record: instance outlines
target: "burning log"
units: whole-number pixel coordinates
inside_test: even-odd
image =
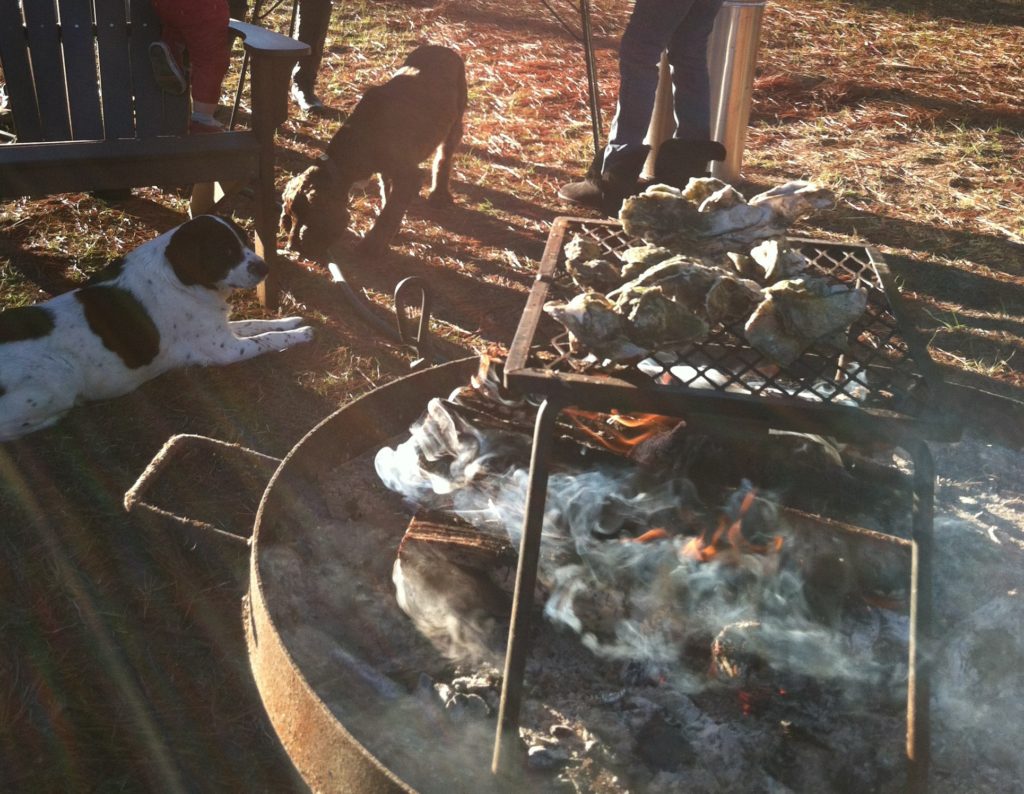
[[[499,623],[508,612],[509,593],[497,584],[503,580],[511,582],[511,577],[489,576],[491,572],[504,569],[507,573],[517,556],[508,541],[470,527],[453,518],[436,514],[414,516],[399,547],[392,574],[398,604],[416,625],[419,631],[441,652],[454,659],[468,659],[496,663],[499,657],[503,632]]]
[[[417,557],[439,556],[450,563],[468,569],[480,571],[489,571],[497,569],[510,569],[516,562],[516,552],[508,539],[485,533],[456,517],[435,512],[426,511],[415,514],[399,546],[398,559],[409,561]]]

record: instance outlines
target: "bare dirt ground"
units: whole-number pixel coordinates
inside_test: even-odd
[[[239,621],[239,598],[247,586],[230,554],[185,540],[167,526],[124,513],[121,496],[168,436],[198,432],[281,456],[317,421],[350,398],[406,373],[414,355],[376,335],[350,312],[321,265],[291,257],[281,315],[305,315],[318,329],[313,344],[229,368],[173,372],[118,400],[77,408],[56,427],[0,447],[0,600],[0,790],[290,791],[298,785],[265,717],[250,678]],[[1024,381],[1024,77],[1024,8],[1018,0],[947,2],[780,0],[766,10],[742,188],[748,194],[795,177],[820,181],[838,192],[839,206],[808,221],[801,234],[860,241],[879,247],[898,278],[916,321],[949,379],[985,392],[959,392],[951,408],[979,435],[1017,448],[1022,444],[1020,399]],[[465,135],[454,173],[455,206],[441,210],[416,202],[393,249],[380,261],[366,263],[338,248],[337,261],[387,317],[395,282],[408,275],[423,275],[431,286],[440,350],[450,356],[503,351],[513,334],[552,220],[573,211],[557,202],[557,186],[580,176],[592,154],[584,69],[573,3],[337,1],[319,88],[334,116],[290,119],[279,132],[279,185],[309,165],[365,87],[386,77],[415,45],[428,41],[455,46],[466,58],[471,94]],[[0,305],[27,305],[72,288],[109,259],[185,219],[185,191],[151,188],[118,205],[79,194],[0,204]],[[617,82],[615,47],[631,5],[623,0],[598,0],[594,12],[602,111],[610,120]],[[217,485],[197,476],[177,489],[178,507],[217,510]],[[375,203],[368,194],[354,200],[354,231],[366,231]],[[251,519],[234,499],[222,522],[244,528]],[[238,297],[236,316],[262,316],[251,296]],[[287,25],[282,6],[266,20],[280,30]],[[242,196],[232,206],[244,223],[250,209]]]

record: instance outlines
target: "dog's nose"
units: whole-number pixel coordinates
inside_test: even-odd
[[[259,279],[265,278],[269,272],[269,267],[263,259],[258,257],[254,257],[249,260],[247,269],[250,274]]]

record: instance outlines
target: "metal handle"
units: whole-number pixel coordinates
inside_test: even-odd
[[[394,299],[398,330],[402,342],[415,350],[418,357],[411,367],[415,370],[432,364],[429,324],[431,309],[431,298],[425,282],[421,277],[411,276],[402,280],[396,285]],[[411,330],[413,321],[410,316],[410,310],[415,307],[417,292],[419,299],[419,314],[415,332]]]
[[[236,444],[194,434],[178,434],[170,437],[124,496],[124,508],[129,512],[139,509],[172,521],[192,530],[198,529],[217,538],[245,546],[249,546],[250,538],[225,531],[207,522],[187,517],[145,501],[143,497],[159,476],[175,458],[179,457],[184,451],[202,447],[243,455],[267,471],[267,480],[282,460]]]

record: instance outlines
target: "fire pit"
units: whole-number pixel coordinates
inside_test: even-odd
[[[820,433],[848,441],[897,443],[911,454],[914,472],[906,749],[909,789],[923,790],[929,761],[927,645],[931,627],[931,567],[934,472],[924,438],[956,440],[960,431],[943,422],[935,409],[941,384],[924,347],[901,319],[900,300],[881,257],[870,249],[812,240],[794,240],[819,275],[867,289],[869,311],[850,329],[848,353],[834,357],[808,351],[784,369],[775,366],[746,342],[741,329],[723,322],[707,336],[667,357],[656,355],[611,374],[590,371],[557,345],[540,338],[541,310],[555,288],[570,233],[594,240],[612,257],[631,244],[617,223],[564,218],[555,223],[506,365],[506,384],[513,392],[544,395],[537,418],[506,662],[493,767],[498,772],[507,761],[503,757],[517,729],[548,480],[548,466],[555,423],[561,411],[569,406],[597,411],[641,411],[684,418],[688,424],[727,433],[756,428]]]
[[[426,370],[371,392],[318,424],[287,456],[264,491],[251,544],[250,589],[245,616],[253,673],[272,724],[302,776],[317,791],[479,791],[495,787],[488,765],[501,675],[467,663],[454,663],[425,637],[396,601],[392,565],[413,533],[421,539],[435,530],[427,514],[414,519],[401,498],[385,489],[374,470],[373,456],[402,442],[428,402],[464,388],[479,362],[468,360]],[[843,700],[799,671],[768,673],[758,662],[775,642],[747,620],[730,620],[683,649],[683,660],[703,688],[680,689],[655,666],[598,657],[563,623],[537,625],[522,719],[532,756],[512,779],[519,790],[563,790],[572,777],[578,790],[618,792],[635,788],[626,762],[637,765],[652,791],[673,791],[685,786],[711,791],[756,790],[780,784],[793,790],[904,790],[898,739],[904,721],[892,694],[904,691],[906,670],[889,670],[892,687],[857,688],[855,698]],[[1024,524],[1020,456],[970,440],[940,450],[942,521],[937,524],[941,642],[936,664],[936,754],[931,777],[940,791],[1012,791],[1023,771],[1014,741],[1024,689],[1017,676],[1024,653],[1020,624],[1018,527]],[[676,558],[672,541],[632,534],[595,540],[595,546],[636,561],[676,560],[698,588],[716,568],[727,577],[725,595],[778,578],[811,547],[804,570],[817,612],[828,618],[842,598],[854,598],[854,632],[839,637],[857,659],[865,645],[882,645],[889,660],[905,658],[908,540],[875,540],[873,533],[833,522],[822,532],[822,519],[789,510],[784,517],[793,530],[780,551],[740,553],[740,567]],[[498,615],[498,630],[509,614],[479,599],[448,600],[462,613]],[[560,460],[572,449],[584,468],[597,463],[595,448],[562,443],[563,422],[554,447]],[[576,601],[583,620],[599,619],[619,601]],[[493,545],[493,579],[505,588],[506,543]],[[507,521],[520,527],[525,497],[512,491]],[[867,501],[879,529],[893,529],[878,503]],[[524,487],[529,434],[520,446]],[[892,582],[905,583],[900,593],[886,595]],[[519,417],[531,426],[535,408]],[[626,564],[622,571],[658,570]],[[910,534],[905,514],[899,532]]]

